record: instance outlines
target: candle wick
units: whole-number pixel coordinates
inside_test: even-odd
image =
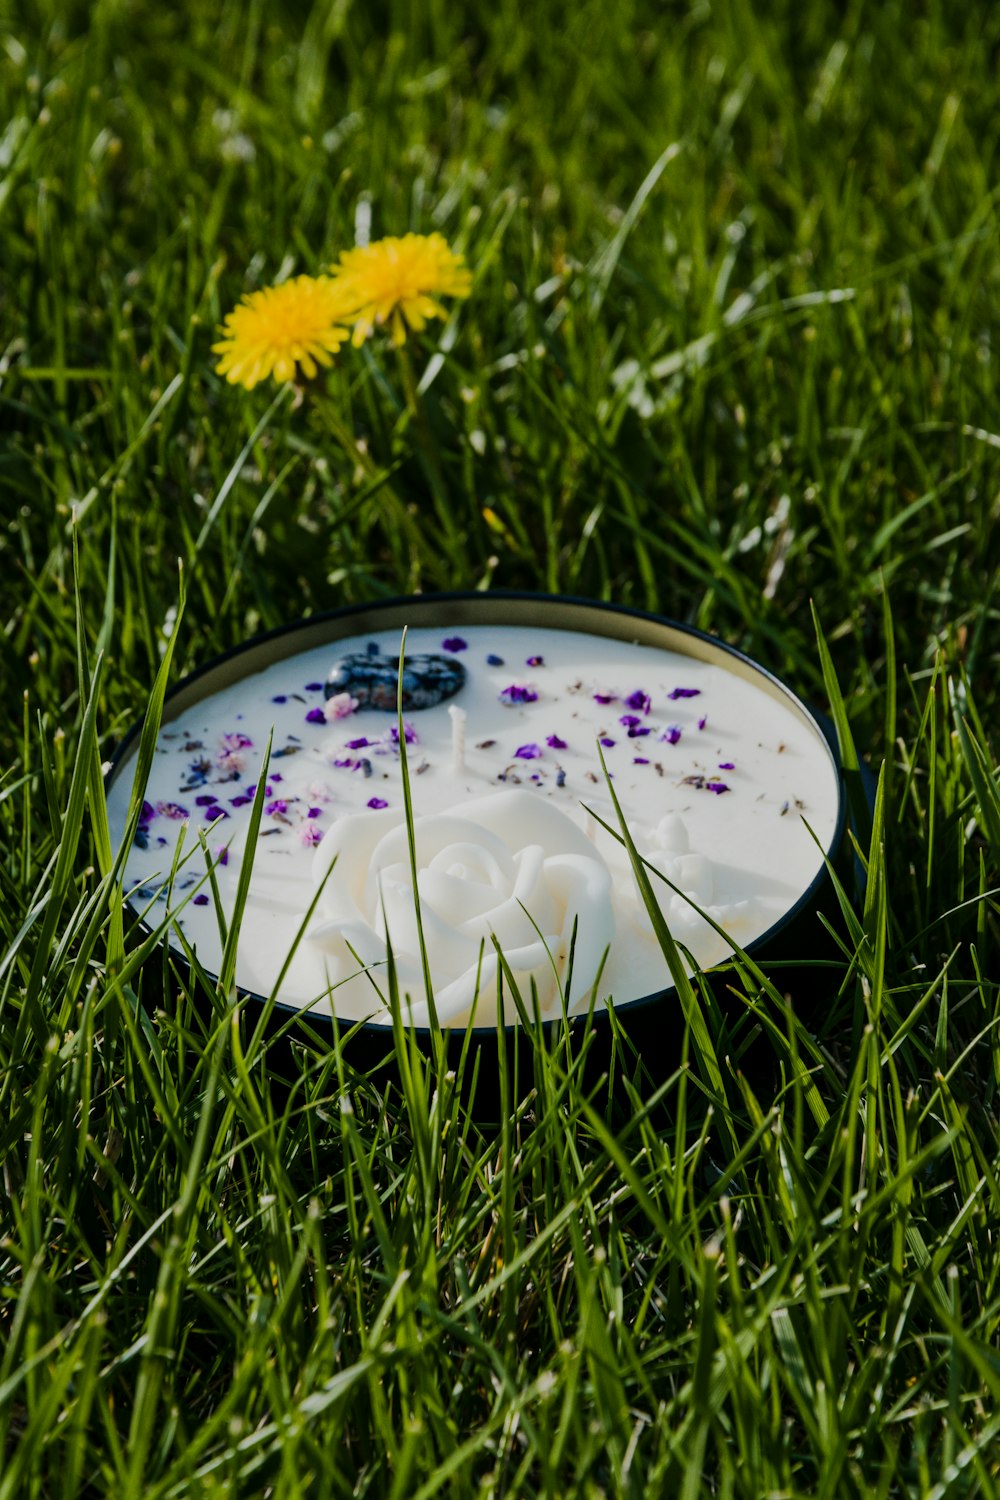
[[[462,775],[465,771],[465,731],[467,714],[465,710],[455,705],[450,705],[448,711],[452,726],[452,769],[454,773]]]

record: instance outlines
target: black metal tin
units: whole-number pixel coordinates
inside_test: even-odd
[[[826,742],[839,780],[838,817],[826,856],[851,889],[860,874],[845,850],[848,807],[844,773],[833,727],[827,718],[806,706],[780,679],[735,648],[692,627],[626,607],[561,596],[500,592],[421,595],[341,608],[273,630],[225,652],[188,675],[166,697],[162,722],[166,725],[202,699],[271,664],[310,649],[374,631],[414,626],[454,629],[473,625],[530,626],[581,631],[681,652],[751,680],[806,721]],[[792,992],[797,1010],[808,1010],[824,991],[815,961],[831,951],[830,935],[819,914],[835,919],[838,906],[825,865],[797,900],[771,927],[747,945],[746,951],[786,991]],[[663,1076],[677,1063],[682,1029],[677,991],[671,988],[614,1005],[616,1018],[652,1076]],[[497,1030],[492,1026],[452,1032],[447,1043],[456,1061],[468,1039],[467,1071],[480,1051],[479,1104],[488,1106],[496,1100]],[[339,1022],[341,1033],[352,1031],[346,1055],[360,1070],[382,1067],[391,1048],[391,1034],[384,1024]],[[279,1000],[269,1006],[276,1028],[299,1015],[314,1037],[333,1042],[331,1018]],[[603,1006],[590,1016],[570,1016],[571,1032],[594,1031],[589,1050],[599,1059],[608,1055],[613,1028]],[[508,1054],[522,1080],[531,1076],[531,1044],[518,1025],[506,1027]],[[116,749],[105,780],[109,791],[127,763],[143,726],[137,720]],[[262,995],[240,991],[245,1014],[253,1022],[268,1004]],[[713,990],[724,1005],[727,965],[711,973]],[[563,1022],[544,1023],[550,1039],[562,1033]],[[185,964],[182,948],[170,944],[178,964]],[[415,1035],[427,1047],[430,1034],[417,1027]]]

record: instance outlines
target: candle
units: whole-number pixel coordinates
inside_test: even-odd
[[[466,769],[465,764],[465,727],[467,715],[465,710],[453,704],[449,704],[448,711],[452,726],[452,758],[451,763],[452,771],[458,775],[463,775]]]
[[[247,913],[240,938],[236,981],[247,990],[268,995],[303,928],[279,995],[286,1004],[329,1009],[331,988],[337,1015],[384,1021],[386,933],[417,1024],[427,1020],[403,807],[401,739],[394,704],[402,619],[411,619],[404,652],[409,671],[403,730],[414,811],[420,904],[439,1016],[453,1025],[494,1023],[498,943],[527,996],[533,979],[545,1014],[556,1014],[568,983],[571,1010],[612,995],[618,1004],[665,989],[670,979],[621,845],[603,826],[618,826],[598,754],[598,744],[639,851],[684,894],[652,880],[671,929],[702,967],[722,960],[731,949],[696,907],[745,948],[781,919],[820,873],[841,824],[839,775],[824,737],[796,699],[741,658],[695,635],[638,616],[548,600],[478,600],[438,608],[447,625],[427,624],[434,600],[367,611],[351,635],[316,642],[317,633],[351,628],[350,615],[299,631],[249,651],[247,672],[229,662],[178,695],[161,730],[138,834],[125,870],[134,905],[160,900],[180,837],[191,854],[177,874],[170,899],[186,938],[211,973],[221,960],[218,920],[194,829],[205,828],[221,902],[230,909],[244,858],[250,813],[269,733],[274,739]],[[108,795],[112,829],[123,831],[130,783],[128,755],[119,761]],[[577,621],[614,633],[570,628]]]

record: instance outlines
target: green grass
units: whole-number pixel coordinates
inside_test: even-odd
[[[6,707],[0,738],[0,1496],[585,1496],[1000,1496],[1000,793],[996,768],[1000,533],[1000,12],[986,3],[708,3],[264,3],[40,0],[0,10],[0,675]],[[223,986],[201,1007],[161,947],[130,933],[102,809],[99,766],[149,698],[169,644],[169,679],[259,629],[339,603],[448,587],[527,587],[578,593],[655,609],[723,634],[822,704],[838,691],[858,750],[881,775],[863,911],[852,915],[831,996],[808,1027],[749,966],[730,974],[774,1067],[744,1074],[698,988],[688,1067],[657,1081],[616,1056],[616,1100],[564,1053],[537,1051],[533,1080],[503,1080],[512,1106],[498,1126],[472,1120],[443,1061],[400,1049],[404,1086],[387,1091],[296,1031],[294,1087],[271,1088],[267,1044],[248,1033]],[[212,373],[213,329],[243,291],[328,262],[370,222],[372,235],[439,228],[476,270],[474,295],[410,352],[422,387],[424,427],[411,421],[400,364],[376,344],[338,363],[322,403],[234,392]],[[175,632],[181,564],[187,605]],[[830,653],[817,650],[811,600]]]

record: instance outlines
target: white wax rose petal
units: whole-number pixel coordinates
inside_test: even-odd
[[[438,1016],[443,1025],[466,1021],[475,1002],[477,1023],[491,1024],[496,1018],[497,941],[527,1003],[534,982],[543,1012],[552,1014],[567,973],[573,924],[578,928],[572,982],[575,997],[589,993],[614,934],[611,877],[603,860],[580,829],[555,808],[525,791],[505,791],[468,801],[449,814],[416,819],[413,829],[422,925]],[[358,968],[349,950],[384,961],[387,937],[414,1024],[427,1024],[431,1012],[424,989],[406,826],[380,812],[353,815],[334,825],[317,850],[313,868],[315,881],[322,884],[319,919],[308,936],[332,958],[332,979],[345,979]]]
[[[373,924],[397,955],[411,956],[419,953],[419,937],[415,905],[411,884],[398,878],[398,866],[391,876],[387,875],[378,882],[378,897],[374,909]],[[424,931],[428,941],[435,936],[443,948],[443,941],[435,932],[435,918],[433,912],[422,912]],[[442,954],[447,962],[447,954]]]
[[[463,812],[462,818],[449,814],[417,817],[414,828],[417,868],[429,865],[450,850],[460,850],[470,842],[469,813]],[[497,868],[510,872],[510,849],[501,836],[489,830],[489,825],[473,815],[471,819],[478,827],[478,841],[485,857],[491,857]],[[394,862],[409,863],[409,850],[405,825],[400,821],[379,843],[377,867]],[[485,799],[477,799],[465,807],[478,807]],[[500,796],[515,794],[496,794]]]
[[[422,868],[418,874],[418,886],[422,907],[427,907],[444,916],[461,911],[468,911],[470,920],[494,906],[496,899],[496,887],[488,885],[479,885],[454,874],[431,868]]]
[[[705,907],[714,900],[714,880],[711,861],[701,854],[686,854],[678,857],[675,862],[676,874],[673,879],[699,906]]]
[[[546,886],[546,863],[544,850],[533,843],[515,855],[516,877],[508,898],[484,916],[489,928],[502,947],[516,947],[531,942],[536,927],[545,932],[550,928],[551,903]]]
[[[335,822],[317,848],[311,864],[314,884],[323,886],[323,909],[328,910],[333,901],[345,903],[345,908],[359,911],[375,848],[384,838],[388,827],[400,817],[383,813],[360,812],[346,816]],[[328,878],[335,865],[337,870],[336,879]]]
[[[561,943],[565,949],[567,962],[575,919],[577,924],[576,943],[573,956],[572,993],[567,999],[583,999],[588,996],[615,935],[615,926],[611,898],[611,879],[606,867],[596,859],[570,855],[554,856],[548,863],[550,895],[562,905]]]
[[[690,847],[688,831],[684,821],[678,814],[670,813],[664,816],[657,825],[654,842],[661,848],[676,854],[688,853]]]

